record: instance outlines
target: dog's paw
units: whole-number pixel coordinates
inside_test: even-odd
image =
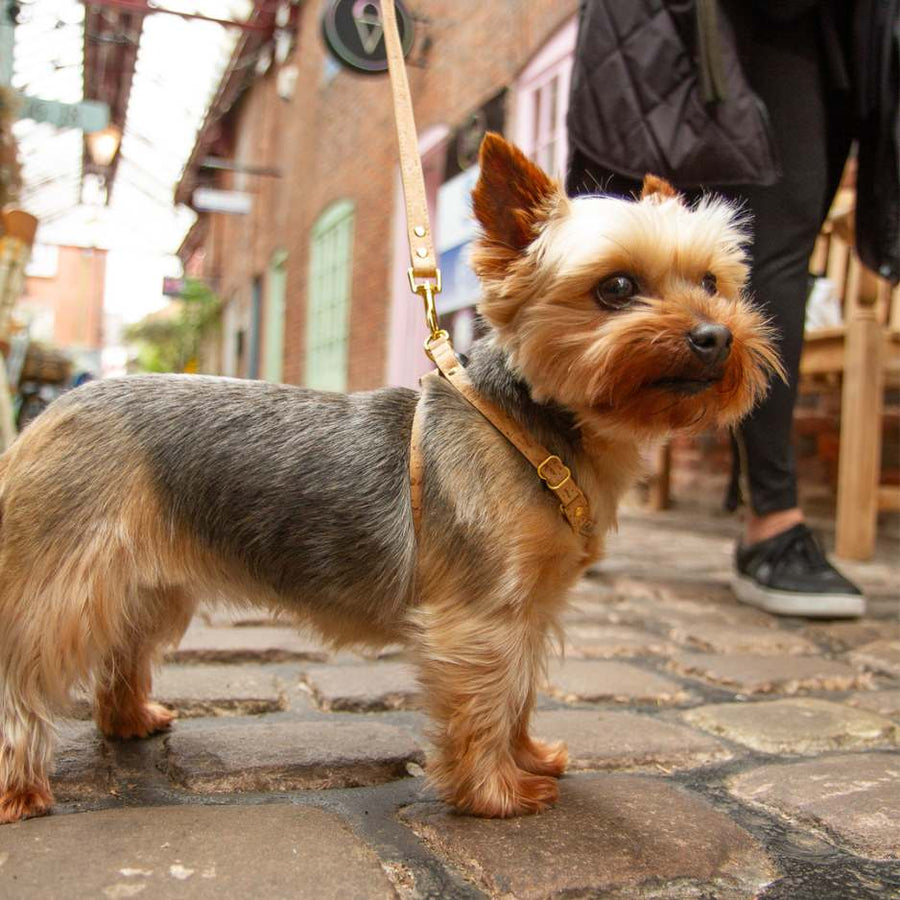
[[[46,814],[51,808],[53,800],[48,788],[38,787],[24,789],[7,791],[0,796],[0,824],[6,824]]]
[[[543,811],[557,801],[560,792],[555,777],[529,774],[520,770],[513,777],[508,774],[497,776],[483,784],[476,793],[456,800],[456,805],[464,811],[476,816],[488,818],[505,818],[531,814]]]
[[[102,732],[108,737],[121,740],[146,738],[151,735],[168,729],[176,717],[176,713],[157,703],[149,702],[130,710],[120,710],[110,717],[102,717],[98,724]]]
[[[521,778],[518,783],[513,810],[509,815],[518,815],[533,814],[544,810],[555,803],[559,796],[559,788],[555,777],[539,775],[528,775]]]
[[[559,777],[564,773],[568,765],[569,759],[567,748],[563,742],[558,742],[550,744],[534,739],[529,738],[515,749],[515,762],[521,769],[532,774]]]

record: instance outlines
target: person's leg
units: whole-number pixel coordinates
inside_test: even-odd
[[[797,499],[796,467],[792,439],[793,412],[796,402],[808,286],[808,262],[817,235],[839,181],[850,143],[848,94],[834,91],[832,74],[821,49],[817,15],[813,13],[785,25],[741,38],[743,61],[750,82],[766,106],[784,174],[777,184],[767,187],[748,186],[739,192],[753,216],[753,233],[751,290],[780,334],[780,350],[789,382],[774,380],[768,396],[742,424],[736,434],[735,479],[740,468],[747,477],[749,511],[746,521],[745,541],[753,544],[782,532],[804,520]]]
[[[834,90],[834,72],[823,51],[817,12],[776,29],[765,29],[743,42],[744,61],[749,81],[767,107],[782,166],[782,178],[770,187],[749,187],[741,191],[754,218],[750,289],[780,335],[779,348],[788,377],[787,383],[774,379],[768,396],[735,431],[737,464],[746,476],[749,508],[745,523],[744,542],[737,548],[734,587],[738,599],[778,614],[833,617],[862,615],[866,606],[860,591],[831,566],[806,524],[798,501],[792,425],[798,385],[808,287],[808,260],[839,181],[851,142],[849,93]]]
[[[815,12],[792,23],[740,32],[743,61],[750,81],[766,105],[784,176],[771,187],[726,188],[716,191],[744,204],[753,219],[751,291],[780,335],[780,348],[788,382],[774,381],[769,394],[737,431],[738,452],[732,494],[736,496],[737,474],[742,467],[747,477],[749,509],[743,545],[737,549],[735,589],[739,598],[775,612],[803,615],[860,615],[865,607],[860,592],[831,566],[805,525],[798,502],[792,434],[808,288],[808,259],[839,180],[850,144],[849,95],[834,91],[830,70],[819,43],[819,25]],[[607,191],[626,194],[634,191],[637,183],[600,170],[575,151],[566,185],[574,193]]]

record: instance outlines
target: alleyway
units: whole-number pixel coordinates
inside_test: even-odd
[[[735,604],[726,588],[734,525],[732,520],[626,513],[601,571],[580,584],[569,616],[566,661],[553,661],[535,725],[537,735],[567,740],[573,763],[556,810],[524,820],[484,821],[453,815],[430,795],[423,782],[424,718],[414,710],[414,677],[397,650],[373,661],[327,650],[277,623],[208,611],[194,624],[155,682],[155,695],[182,715],[169,735],[118,745],[100,740],[84,709],[64,728],[54,789],[60,801],[53,816],[0,828],[0,898],[161,898],[592,897],[829,898],[900,897],[900,592],[893,546],[874,562],[846,568],[871,594],[870,618],[850,624],[777,619]]]

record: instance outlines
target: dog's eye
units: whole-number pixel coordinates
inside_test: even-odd
[[[611,309],[621,309],[627,307],[638,293],[639,289],[637,282],[632,278],[626,275],[614,275],[599,284],[595,289],[595,295],[600,304]]]
[[[715,275],[709,272],[707,272],[703,277],[701,281],[701,286],[708,295],[713,296],[717,293],[717,279]]]

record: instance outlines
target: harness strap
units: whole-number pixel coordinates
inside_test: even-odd
[[[480,413],[534,466],[538,475],[559,500],[561,511],[574,531],[585,537],[590,535],[592,528],[589,504],[586,497],[571,476],[570,470],[557,455],[551,454],[531,437],[518,423],[476,390],[446,337],[442,336],[428,344],[429,352],[440,372],[461,395]],[[422,395],[420,396],[414,419],[410,459],[412,501],[414,522],[417,531],[421,516],[424,466],[420,442],[424,415]],[[435,372],[424,377],[435,377]]]

